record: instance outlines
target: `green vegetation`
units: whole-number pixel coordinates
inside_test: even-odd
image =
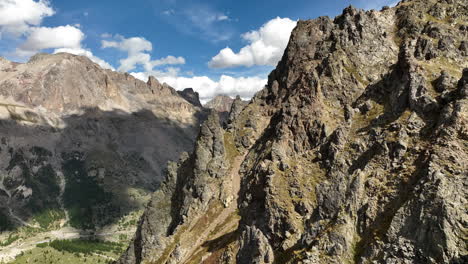
[[[41,227],[41,228],[46,229],[50,227],[51,225],[64,218],[65,214],[62,210],[50,209],[42,212],[34,217],[34,220],[38,222]]]
[[[33,263],[38,264],[84,264],[82,263],[91,264],[101,264],[110,263],[118,257],[116,254],[107,252],[106,254],[95,253],[91,254],[73,253],[65,251],[59,251],[49,246],[45,243],[44,245],[39,246],[29,251],[23,253],[18,256],[14,261],[8,264],[29,264]]]
[[[51,247],[59,251],[65,251],[71,253],[81,253],[85,254],[98,253],[112,252],[119,255],[122,251],[123,245],[119,243],[113,242],[94,240],[85,240],[76,239],[72,240],[55,240],[47,244]]]
[[[231,163],[235,160],[233,159],[240,154],[235,145],[233,136],[230,132],[226,132],[224,135],[224,144],[226,151],[226,156],[227,160]]]
[[[355,67],[352,67],[344,66],[345,70],[351,75],[360,83],[365,87],[367,87],[368,86],[370,82],[364,79]]]
[[[8,171],[10,171],[16,167],[21,169],[21,178],[24,179],[24,185],[32,190],[32,195],[25,207],[32,213],[36,215],[40,215],[49,210],[53,210],[60,207],[59,206],[57,199],[60,193],[59,179],[53,167],[49,164],[42,166],[41,165],[49,159],[52,154],[51,152],[43,148],[35,146],[30,149],[30,150],[34,157],[30,158],[20,150],[15,151],[11,150],[12,157],[6,169]],[[30,170],[31,165],[38,166],[40,166],[38,170],[36,173]],[[2,222],[0,214],[0,227]]]
[[[119,208],[115,206],[111,203],[112,199],[112,194],[104,190],[94,177],[89,176],[81,153],[73,153],[65,156],[72,156],[70,157],[64,157],[66,161],[62,165],[67,182],[64,195],[64,203],[69,212],[70,218],[70,225],[76,228],[89,229],[93,229],[97,223],[104,225],[106,224],[119,213]]]
[[[49,246],[49,243],[47,242],[43,243],[41,243],[36,245],[36,247],[41,248],[45,248]]]
[[[449,16],[445,16],[445,18],[444,19],[440,19],[433,16],[429,14],[425,14],[425,16],[422,20],[422,22],[431,22],[445,24],[449,24],[452,18]]]
[[[8,240],[1,242],[0,240],[0,247],[4,247],[10,245],[20,237],[17,235],[10,234],[7,239]]]

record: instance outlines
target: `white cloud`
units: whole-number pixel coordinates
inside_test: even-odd
[[[112,35],[108,33],[102,33],[101,36],[101,38],[112,38]]]
[[[229,17],[227,15],[221,14],[223,15],[218,15],[216,18],[216,20],[220,21],[229,20]]]
[[[255,93],[263,88],[267,84],[267,79],[255,76],[253,77],[234,77],[226,75],[223,75],[216,81],[206,76],[197,76],[185,77],[177,76],[178,71],[173,69],[166,72],[146,72],[130,73],[135,77],[144,81],[147,81],[148,77],[151,75],[155,76],[161,83],[166,83],[177,90],[182,90],[186,88],[192,88],[200,94],[200,101],[207,101],[219,94],[225,94],[233,97],[239,95],[243,98],[251,98]]]
[[[39,27],[31,28],[30,32],[25,42],[18,48],[16,53],[21,56],[30,56],[36,53],[41,50],[45,49],[54,48],[62,48],[77,49],[81,47],[81,42],[84,38],[84,33],[79,29],[73,26],[68,25],[66,26],[61,26],[52,28],[46,27]]]
[[[266,65],[275,66],[278,61],[280,60],[287,45],[292,31],[296,25],[297,22],[287,18],[280,18],[278,17],[269,21],[260,28],[259,30],[248,32],[242,35],[242,38],[250,43],[250,44],[242,48],[239,53],[235,53],[231,48],[227,47],[219,52],[216,56],[212,58],[208,65],[213,68],[223,68],[245,66],[250,67],[256,65]]]
[[[136,68],[137,65],[142,65],[148,72],[152,71],[154,67],[164,65],[168,65],[185,64],[185,59],[182,57],[167,56],[167,57],[156,60],[151,60],[151,56],[147,52],[152,52],[152,43],[142,37],[123,38],[125,37],[118,35],[112,40],[102,40],[102,48],[115,48],[122,51],[127,52],[128,57],[120,60],[120,65],[118,69],[120,71],[130,71]]]
[[[185,64],[185,59],[182,57],[176,57],[169,55],[167,57],[152,61],[149,62],[151,68],[153,68],[157,66],[166,65],[170,65]]]
[[[125,51],[129,53],[129,55],[133,55],[142,52],[147,51],[151,51],[152,49],[152,44],[144,38],[140,37],[134,37],[126,39],[123,36],[117,35],[116,40],[112,41],[104,40],[102,42],[102,47],[104,48],[108,48],[110,47]]]
[[[9,37],[15,41],[23,41],[13,54],[21,59],[29,57],[42,50],[47,49],[55,49],[53,53],[66,52],[89,57],[93,61],[105,68],[113,69],[112,66],[103,60],[93,55],[91,51],[82,47],[82,42],[86,36],[81,30],[81,25],[79,24],[54,27],[42,27],[41,25],[44,18],[56,14],[51,6],[49,1],[45,0],[34,1],[32,0],[0,0],[0,36]]]
[[[101,67],[105,69],[109,69],[114,70],[114,69],[110,64],[99,58],[93,55],[93,53],[89,50],[81,48],[61,48],[54,50],[54,54],[57,53],[63,52],[70,53],[76,55],[85,56],[89,58],[89,59],[97,64]]]
[[[48,1],[42,0],[37,1],[29,0],[0,0],[0,32],[12,34],[18,36],[28,32],[31,26],[37,26],[41,24],[43,18],[54,15],[54,11]]]

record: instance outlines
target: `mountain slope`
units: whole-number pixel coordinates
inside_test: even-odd
[[[54,55],[40,54],[33,57],[28,63],[20,64],[0,59],[0,232],[0,241],[5,241],[11,235],[19,239],[5,248],[0,248],[0,254],[8,256],[10,251],[21,245],[22,240],[52,230],[61,230],[86,236],[96,233],[114,234],[118,241],[119,234],[133,232],[141,211],[162,180],[167,161],[175,159],[184,151],[191,151],[201,122],[206,116],[203,109],[194,106],[178,95],[175,90],[151,77],[147,83],[140,81],[129,75],[102,69],[85,57],[62,53]],[[25,234],[22,227],[29,227]]]
[[[222,130],[213,116],[203,125],[194,153],[171,166],[163,188],[154,194],[141,220],[133,241],[118,263],[422,263],[464,263],[468,260],[466,243],[468,152],[468,63],[467,56],[468,2],[459,0],[402,1],[397,7],[367,12],[350,7],[333,20],[327,17],[298,22],[282,59],[269,77],[268,85],[253,98],[251,103],[235,114],[227,130]],[[239,193],[236,187],[234,174],[240,176]],[[232,202],[237,205],[238,211],[231,212]]]

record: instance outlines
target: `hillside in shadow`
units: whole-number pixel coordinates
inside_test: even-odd
[[[115,223],[123,216],[135,210],[142,209],[163,178],[166,163],[171,160],[176,160],[183,151],[191,151],[199,129],[199,125],[185,125],[167,118],[160,118],[148,110],[129,113],[117,110],[113,111],[103,111],[97,108],[86,108],[79,114],[70,115],[58,121],[64,123],[51,126],[39,121],[41,117],[32,112],[27,114],[29,123],[17,118],[0,121],[0,230],[13,229],[33,219],[44,229],[53,228],[57,221],[66,217],[63,209],[67,209],[70,226],[82,229],[96,229],[104,225]],[[197,118],[200,123],[206,116],[200,112]]]

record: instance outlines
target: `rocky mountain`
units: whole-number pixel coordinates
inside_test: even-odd
[[[205,104],[204,107],[215,110],[218,112],[221,123],[224,123],[228,121],[232,106],[235,100],[236,101],[239,107],[241,105],[244,106],[248,104],[248,102],[244,101],[238,96],[234,99],[226,95],[217,95],[212,99]]]
[[[216,96],[205,104],[206,109],[207,108],[214,109],[219,112],[223,113],[224,112],[229,113],[231,108],[232,102],[233,104],[234,99],[226,95],[218,95]]]
[[[34,56],[26,63],[22,64],[0,59],[0,242],[13,234],[19,241],[44,232],[68,226],[74,228],[73,232],[98,231],[106,229],[106,234],[135,230],[135,217],[143,208],[162,180],[167,161],[176,159],[185,151],[191,151],[199,130],[199,123],[207,117],[204,110],[186,101],[172,88],[165,84],[161,84],[152,76],[146,83],[136,79],[130,75],[102,69],[85,57],[63,53],[55,55],[41,54]],[[5,248],[0,247],[1,256],[7,250],[17,247],[16,242]],[[23,237],[19,227],[30,227],[27,235]]]
[[[178,162],[169,165],[165,182],[153,195],[141,219],[132,243],[117,263],[468,263],[467,237],[468,131],[468,2],[463,0],[405,0],[393,8],[365,11],[349,7],[334,19],[323,17],[307,21],[299,21],[281,61],[269,76],[268,85],[256,95],[246,107],[232,107],[230,124],[224,130],[219,124],[217,115],[213,112],[203,125],[192,153],[182,155]]]
[[[202,105],[200,101],[198,92],[196,92],[192,89],[194,88],[187,88],[181,91],[177,91],[181,97],[182,97],[189,102],[195,106],[200,107],[202,107]]]

